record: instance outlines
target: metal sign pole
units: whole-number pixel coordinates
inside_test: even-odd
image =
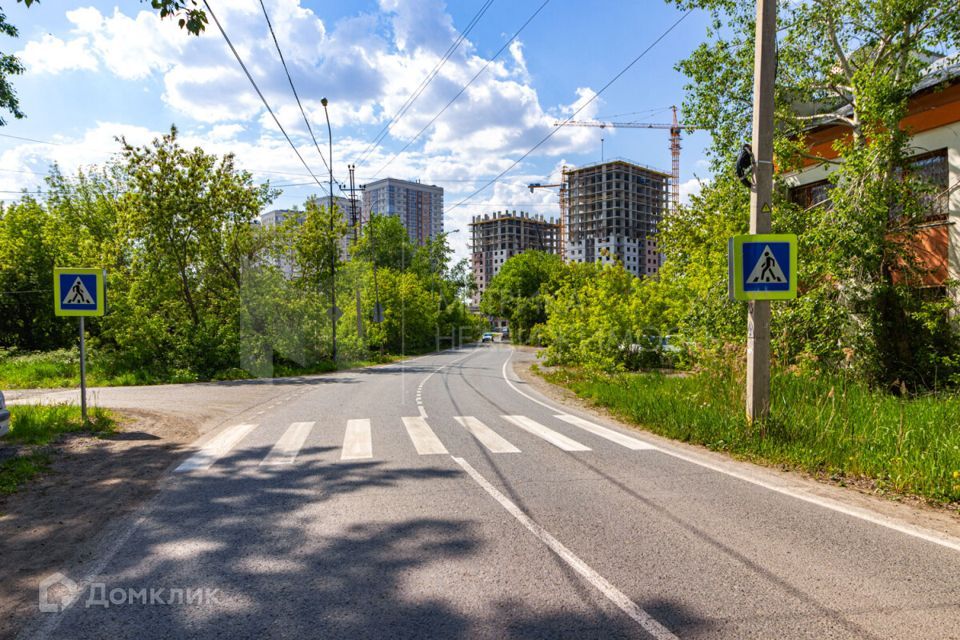
[[[80,344],[80,373],[81,395],[81,411],[83,423],[86,424],[87,420],[86,389],[85,343],[85,318],[81,315],[79,318]]]

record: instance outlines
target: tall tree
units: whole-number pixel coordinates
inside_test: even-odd
[[[783,180],[773,218],[776,230],[800,232],[804,250],[803,301],[775,308],[783,334],[814,341],[830,363],[853,362],[880,383],[898,380],[922,384],[938,357],[932,354],[943,335],[943,322],[929,332],[929,305],[904,283],[907,271],[924,269],[909,250],[917,221],[922,218],[930,187],[910,173],[910,132],[900,126],[919,80],[931,78],[930,62],[960,47],[960,14],[955,0],[811,0],[807,2],[780,1],[776,88],[776,141],[778,178],[812,163],[826,167],[832,187],[829,204],[802,209],[787,201]],[[733,157],[750,134],[755,4],[752,0],[672,0],[678,7],[706,9],[712,18],[706,41],[677,66],[691,79],[684,104],[685,120],[710,131],[714,139],[710,154],[714,170],[721,176],[708,191],[729,189]],[[828,158],[812,153],[806,141],[810,126],[838,125],[842,130]],[[830,327],[820,325],[819,310],[841,308],[844,318],[832,313]],[[783,350],[796,356],[801,339]],[[695,207],[711,201],[710,197],[694,203]]]

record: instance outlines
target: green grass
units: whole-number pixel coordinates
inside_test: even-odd
[[[15,352],[11,353],[0,350],[0,388],[7,389],[78,387],[80,380],[79,349],[60,349],[51,351],[20,354]],[[152,384],[166,381],[142,372],[128,372],[117,375],[106,375],[100,371],[97,361],[88,354],[87,371],[87,383],[91,386],[125,386],[141,384]]]
[[[0,463],[0,494],[12,494],[34,477],[49,468],[50,462],[50,454],[42,453],[36,453],[28,455],[17,456]]]
[[[60,404],[58,405],[12,405],[9,409],[11,413],[10,431],[0,442],[30,445],[46,445],[58,439],[62,434],[83,431],[104,434],[112,433],[116,428],[116,422],[110,411],[97,407],[89,408],[87,424],[83,423],[79,406]]]
[[[79,387],[79,354],[77,349],[63,349],[51,351],[21,354],[0,349],[0,389],[64,388]],[[231,368],[217,373],[210,378],[204,378],[194,372],[185,370],[173,371],[161,376],[142,371],[131,371],[113,374],[105,374],[97,359],[88,354],[87,381],[88,386],[124,386],[198,382],[210,379],[218,381],[248,379],[254,377],[248,372],[239,368]],[[382,358],[375,355],[365,359],[339,361],[336,366],[330,361],[322,361],[309,366],[301,366],[278,364],[273,371],[273,377],[284,377],[328,373],[333,371],[389,363],[421,353],[417,352],[404,356],[385,354]]]
[[[938,502],[960,502],[960,395],[935,395],[901,399],[838,376],[814,378],[787,373],[773,376],[771,418],[762,425],[749,426],[744,417],[742,380],[702,373],[679,377],[648,373],[598,374],[576,369],[559,369],[540,375],[609,410],[617,416],[667,437],[706,446],[759,462],[807,471],[840,480],[869,479],[881,490],[923,497]]]

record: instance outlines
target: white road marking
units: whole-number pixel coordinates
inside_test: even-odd
[[[658,448],[648,443],[605,427],[593,423],[577,416],[566,414],[558,414],[555,417],[563,421],[583,429],[589,432],[632,450],[658,450]]]
[[[290,425],[265,458],[261,461],[260,465],[293,464],[304,443],[315,423],[311,422],[295,422]]]
[[[174,472],[185,472],[194,470],[207,469],[214,464],[217,460],[225,455],[242,439],[258,425],[255,424],[238,424],[225,429],[212,438],[198,451],[176,468]]]
[[[568,451],[590,451],[590,448],[531,419],[525,416],[519,415],[504,415],[502,417],[528,432],[541,438],[563,450]]]
[[[422,417],[403,417],[402,420],[410,438],[412,441],[419,455],[440,454],[444,454],[448,453],[445,447],[426,422]]]
[[[709,461],[669,449],[650,444],[662,453],[684,461],[805,502],[880,526],[960,552],[960,539],[935,531],[911,525],[856,507],[849,506],[838,501],[814,495],[802,490],[774,484],[762,478],[731,470]],[[561,410],[522,391],[511,381],[507,374],[507,369],[515,351],[511,350],[510,356],[506,359],[502,368],[502,376],[506,383],[516,392],[529,400],[554,412],[561,413]]]
[[[525,514],[520,508],[491,484],[464,459],[453,457],[454,461],[461,466],[472,479],[476,482],[509,513],[537,538],[608,599],[642,627],[647,632],[658,640],[678,640],[677,637],[566,547],[551,534]]]
[[[418,412],[420,413],[420,417],[427,418],[428,416],[423,404],[422,395],[423,388],[427,381],[443,369],[457,363],[478,352],[478,350],[472,350],[465,355],[455,359],[439,367],[425,377],[419,384],[416,391],[416,403],[418,407]]]
[[[372,449],[371,424],[369,419],[350,419],[347,423],[340,460],[345,460],[368,459],[372,458]]]
[[[453,418],[463,426],[479,441],[489,450],[494,453],[519,453],[520,450],[478,419],[471,416]]]

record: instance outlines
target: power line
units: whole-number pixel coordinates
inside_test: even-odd
[[[447,212],[454,210],[464,204],[499,180],[559,131],[563,126],[572,120],[584,109],[601,95],[681,23],[694,10],[690,9],[686,12],[630,62],[589,99],[564,120],[561,125],[553,128],[538,142],[496,177],[450,208]]]
[[[484,73],[491,63],[497,59],[506,48],[512,44],[532,20],[549,4],[550,0],[544,0],[544,2],[536,9],[513,35],[453,97],[423,128],[398,151],[394,153],[388,161],[376,172],[374,178],[378,175],[385,169],[402,153],[426,131],[477,79],[480,75]]]
[[[386,136],[393,125],[399,120],[426,89],[449,59],[492,4],[494,0],[487,0],[481,7],[464,30],[450,46],[441,59],[407,99],[398,112],[387,122],[374,139],[361,154],[359,158],[354,160],[353,164],[362,164],[373,150]]]
[[[45,141],[31,138],[18,136],[7,134],[0,133],[0,137],[8,138],[13,139],[30,142],[42,144],[61,146],[64,143]]]
[[[269,113],[293,150],[309,174],[320,187],[323,192],[328,193],[326,188],[314,174],[282,125],[257,84],[244,63],[209,4],[208,0],[203,0],[204,4],[208,12],[213,19],[228,46]]]
[[[261,7],[280,59],[291,89],[293,93],[311,138],[324,165],[327,170],[331,171],[315,137],[308,119],[301,102],[297,91],[293,82],[283,55],[263,0],[260,0]]]

